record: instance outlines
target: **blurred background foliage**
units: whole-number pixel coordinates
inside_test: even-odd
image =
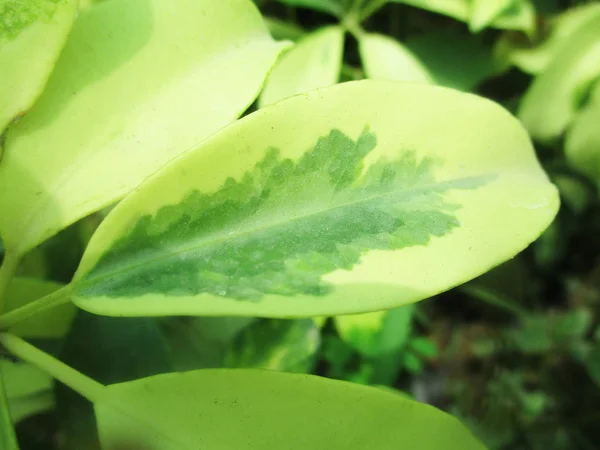
[[[66,308],[51,324],[56,339],[36,338],[33,325],[20,331],[36,344],[104,384],[125,381],[157,373],[212,367],[249,367],[316,374],[380,387],[440,407],[462,419],[491,449],[600,449],[600,206],[598,189],[600,178],[600,1],[556,0],[256,0],[275,39],[291,39],[298,44],[282,57],[268,80],[262,96],[247,112],[283,97],[317,87],[364,77],[436,84],[482,95],[500,103],[516,115],[530,132],[542,165],[560,190],[563,204],[557,219],[541,238],[516,258],[469,283],[415,305],[361,315],[291,320],[240,318],[108,318]],[[22,449],[98,449],[91,405],[29,365],[2,360]],[[30,253],[20,269],[16,298],[42,296],[70,280],[88,240],[106,212],[84,218]],[[85,0],[80,7],[93,7],[94,0]]]

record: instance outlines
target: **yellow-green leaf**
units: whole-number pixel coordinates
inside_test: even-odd
[[[31,363],[23,362],[16,363],[8,360],[0,360],[0,372],[4,380],[4,384],[6,391],[12,422],[16,423],[31,415],[51,408],[54,403],[54,397],[52,392],[53,386],[53,381],[52,377],[35,366]]]
[[[504,12],[518,3],[518,0],[472,0],[469,21],[469,28],[472,32],[476,33],[482,30],[495,22],[502,14]]]
[[[588,93],[591,83],[600,76],[600,9],[596,9],[588,14],[586,18],[573,33],[563,40],[553,59],[534,81],[522,99],[518,115],[533,137],[541,141],[548,141],[558,138],[566,129],[582,105],[584,99]]]
[[[509,34],[505,34],[498,39],[495,50],[498,59],[505,68],[513,64],[527,73],[536,75],[542,72],[554,58],[566,40],[582,25],[592,16],[600,12],[600,4],[591,3],[586,5],[570,8],[561,14],[548,20],[548,24],[551,28],[550,36],[540,43],[533,45],[523,41],[522,37]]]
[[[119,199],[172,158],[193,146],[240,115],[256,96],[270,67],[285,44],[273,41],[256,7],[247,0],[107,0],[85,10],[79,15],[43,94],[29,114],[7,130],[4,158],[0,167],[0,230],[7,253],[21,254],[76,220]]]
[[[408,49],[403,45],[394,39],[384,35],[373,33],[364,33],[359,36],[359,49],[362,62],[366,76],[372,79],[423,82],[428,83],[432,82],[432,77],[418,58]]]
[[[287,97],[306,92],[310,90],[335,84],[339,78],[341,69],[344,31],[338,26],[330,26],[306,35],[293,47],[282,56],[269,75],[259,99],[259,103],[261,107],[275,102]]]
[[[496,28],[512,30],[522,30],[531,35],[535,28],[535,10],[529,0],[404,0],[389,0],[398,3],[403,3],[451,17],[457,20],[469,23],[471,30],[475,32],[480,30],[485,26],[490,26]]]
[[[72,304],[67,303],[54,308],[34,316],[14,326],[10,331],[19,336],[29,338],[38,338],[53,339],[64,337],[69,330],[76,311]],[[59,289],[62,285],[54,282],[22,277],[17,277],[12,280],[5,294],[6,298],[6,312],[17,309]]]
[[[117,450],[127,443],[136,448],[156,448],[162,450],[227,449],[244,450],[280,449],[293,450],[337,450],[360,449],[395,450],[407,448],[414,450],[447,450],[449,441],[462,450],[485,450],[483,446],[455,418],[434,408],[379,389],[302,374],[290,374],[271,371],[213,369],[161,375],[124,383],[107,386],[95,405],[99,433],[104,450]]]
[[[77,10],[77,0],[3,0],[0,4],[0,135],[13,118],[25,114],[41,93],[71,29]]]
[[[414,309],[413,305],[408,305],[387,311],[378,311],[367,313],[351,315],[343,315],[334,317],[334,324],[341,338],[358,351],[364,355],[374,357],[388,354],[403,348],[410,334]]]
[[[475,277],[518,253],[538,237],[553,219],[559,204],[557,192],[539,165],[526,131],[506,110],[488,100],[454,90],[415,83],[396,83],[366,80],[350,82],[296,96],[260,110],[223,129],[197,148],[179,157],[140,186],[108,215],[92,238],[70,289],[78,306],[98,314],[125,316],[148,315],[234,315],[293,317],[355,313],[391,308],[426,298]]]
[[[572,165],[583,173],[589,176],[600,185],[600,81],[597,81],[593,90],[587,104],[575,118],[570,129],[567,132],[565,144],[565,151],[567,159]]]

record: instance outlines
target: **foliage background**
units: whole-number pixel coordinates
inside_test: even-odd
[[[121,382],[162,372],[210,367],[258,367],[315,374],[388,388],[439,407],[460,417],[491,449],[600,449],[600,325],[599,309],[600,293],[600,207],[595,180],[574,167],[565,157],[563,136],[546,142],[535,141],[539,159],[561,191],[563,206],[556,221],[537,242],[516,258],[472,282],[415,305],[390,311],[349,317],[282,320],[235,318],[107,318],[79,311],[65,342],[34,342],[101,383]],[[400,2],[387,3],[361,25],[368,31],[384,34],[403,43],[424,61],[437,83],[454,86],[490,98],[516,114],[536,75],[514,64],[514,50],[541,50],[552,34],[554,20],[574,8],[594,3],[584,1],[538,0],[531,3],[535,9],[535,30],[511,30],[489,27],[475,33],[465,22]],[[22,449],[97,449],[91,406],[76,394],[60,385],[56,388],[56,409],[27,416],[17,427]],[[103,216],[103,212],[79,221],[28,255],[19,274],[68,283],[88,241]],[[336,0],[256,0],[276,37],[295,38],[325,25],[339,23],[337,18],[322,11]],[[350,34],[346,34],[341,81],[363,78],[357,40]],[[586,95],[577,107],[586,107]],[[600,81],[600,66],[595,76]]]

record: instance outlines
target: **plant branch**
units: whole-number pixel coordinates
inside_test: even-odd
[[[69,284],[43,297],[7,313],[0,315],[0,330],[6,330],[20,322],[35,316],[48,310],[69,302],[72,288]]]
[[[50,355],[42,351],[16,336],[9,333],[2,333],[0,336],[0,342],[4,348],[19,358],[36,366],[46,372],[59,381],[68,386],[92,402],[96,402],[100,400],[104,394],[105,386],[79,372]]]
[[[2,313],[5,307],[5,297],[6,291],[12,279],[15,274],[17,269],[21,258],[10,252],[5,253],[3,262],[0,268],[0,314]]]
[[[0,369],[0,445],[3,450],[19,450],[18,444],[14,428],[10,414],[7,395],[4,380],[4,375]]]

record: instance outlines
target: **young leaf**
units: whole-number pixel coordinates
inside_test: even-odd
[[[483,446],[454,418],[434,408],[379,389],[307,375],[255,370],[210,369],[161,375],[106,387],[103,395],[95,404],[99,432],[104,450],[116,450],[126,442],[138,448],[169,450],[215,449],[258,450],[264,449],[313,450],[363,449],[394,450],[405,448],[416,450],[440,450],[448,448],[449,441],[462,450],[484,450]]]
[[[35,316],[14,326],[10,331],[18,336],[30,338],[46,338],[53,339],[64,337],[69,330],[76,310],[71,304],[64,304]],[[30,278],[18,277],[13,279],[6,292],[6,312],[16,309],[34,301],[59,289],[62,285],[54,282]]]
[[[12,119],[25,113],[40,95],[65,42],[77,12],[77,0],[4,0],[0,6],[0,135]]]
[[[0,166],[0,230],[7,252],[19,255],[78,219],[119,199],[169,160],[235,119],[255,98],[269,69],[284,45],[273,42],[256,7],[248,0],[106,0],[80,13],[43,94],[31,112],[7,131],[4,157]]]
[[[566,156],[571,165],[590,177],[600,186],[600,81],[597,81],[593,90],[587,104],[575,118],[571,127],[567,132],[565,144],[565,150]]]
[[[559,202],[556,190],[538,164],[526,132],[515,118],[493,102],[458,91],[415,83],[394,83],[367,80],[345,83],[284,100],[252,114],[217,133],[196,150],[185,153],[148,180],[109,214],[90,242],[70,290],[77,305],[94,313],[110,315],[241,315],[275,317],[297,317],[356,313],[391,308],[420,300],[473,278],[515,255],[541,234],[555,216]]]
[[[259,98],[259,103],[261,107],[275,102],[287,97],[318,88],[333,85],[338,81],[341,69],[344,31],[338,26],[330,26],[306,35],[293,47],[282,56],[269,75],[264,88]]]
[[[428,83],[432,82],[432,77],[422,63],[403,45],[394,39],[384,35],[373,33],[362,33],[359,38],[359,49],[362,63],[367,77],[371,79],[387,80],[410,81]]]
[[[588,93],[591,83],[600,76],[600,8],[591,11],[586,19],[562,44],[555,57],[535,80],[523,98],[520,106],[518,115],[533,137],[542,141],[549,141],[558,137],[563,133],[581,107],[584,99]]]

